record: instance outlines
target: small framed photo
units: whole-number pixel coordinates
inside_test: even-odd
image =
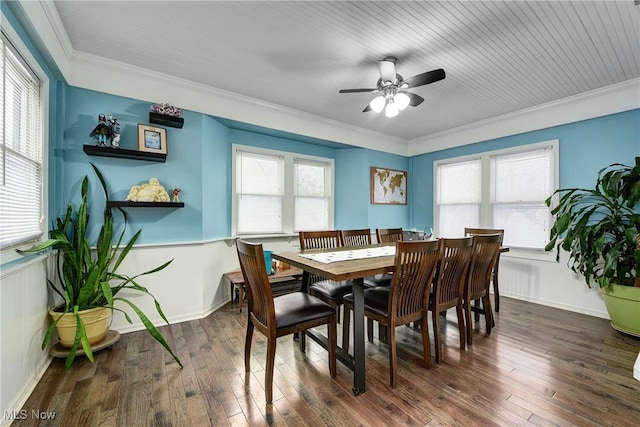
[[[138,124],[138,147],[139,151],[167,154],[167,134],[165,128],[156,127],[143,124]]]

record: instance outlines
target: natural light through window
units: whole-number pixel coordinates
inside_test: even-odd
[[[234,179],[234,203],[233,208],[234,232],[238,235],[289,234],[302,230],[313,230],[330,229],[333,225],[333,160],[253,147],[234,145],[233,155]]]
[[[548,241],[551,222],[549,210],[544,202],[558,186],[558,141],[554,140],[515,148],[483,153],[467,157],[443,160],[435,162],[435,179],[436,201],[435,205],[436,235],[442,237],[461,237],[465,227],[505,229],[504,244],[512,248],[542,250]]]
[[[43,147],[40,89],[40,81],[4,35],[0,40],[0,65],[2,69],[2,77],[0,81],[0,92],[2,96],[0,107],[0,243],[2,249],[37,239],[43,234]]]

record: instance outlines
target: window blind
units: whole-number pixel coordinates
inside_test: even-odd
[[[482,199],[481,182],[481,159],[473,159],[472,160],[438,165],[436,171],[436,184],[437,228],[439,237],[457,237],[461,236],[465,227],[477,227],[480,220],[480,207]]]
[[[237,208],[237,234],[283,233],[284,164],[284,157],[249,152],[238,150],[236,157],[236,186]]]
[[[513,247],[533,249],[543,249],[548,239],[551,220],[548,208],[543,201],[553,193],[553,151],[551,147],[511,154],[491,156],[492,183],[491,202],[493,214],[493,223],[495,227],[505,229],[504,245]]]
[[[331,196],[330,163],[314,161],[308,159],[294,158],[294,231],[305,230],[318,230],[329,229],[330,218]]]
[[[37,239],[42,235],[43,205],[42,183],[43,165],[43,142],[41,125],[40,82],[3,34],[0,40],[0,65],[2,69],[2,77],[0,81],[0,92],[2,96],[0,116],[0,173],[1,177],[0,188],[0,245],[2,249]]]

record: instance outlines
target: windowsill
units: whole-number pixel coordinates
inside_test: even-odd
[[[546,262],[556,262],[556,255],[555,251],[534,250],[520,249],[511,248],[509,252],[503,253],[499,256],[502,258],[509,258],[530,260]]]
[[[234,241],[237,239],[247,240],[248,239],[259,239],[263,240],[270,239],[284,239],[288,237],[289,241],[293,238],[298,238],[298,233],[292,233],[288,234],[257,234],[237,235],[229,237],[228,240]]]

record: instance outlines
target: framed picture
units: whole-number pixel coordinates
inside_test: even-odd
[[[371,167],[371,204],[384,204],[407,205],[407,172],[403,171],[379,167]]]
[[[139,151],[167,154],[167,136],[166,129],[142,124],[138,124],[138,147]]]

